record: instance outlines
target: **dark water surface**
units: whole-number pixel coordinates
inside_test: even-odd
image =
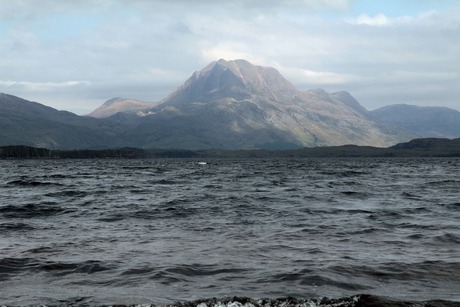
[[[166,304],[179,300],[194,300],[210,297],[244,296],[255,298],[293,297],[298,298],[343,297],[364,293],[404,300],[426,300],[439,299],[460,301],[460,159],[353,159],[255,160],[207,160],[205,166],[197,160],[28,160],[0,161],[0,305],[51,304],[78,302],[88,304]]]

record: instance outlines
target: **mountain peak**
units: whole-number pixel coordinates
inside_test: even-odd
[[[116,97],[106,101],[103,105],[102,105],[90,113],[88,116],[98,118],[105,118],[116,114],[121,112],[131,114],[137,114],[142,111],[148,108],[154,107],[157,103],[148,102],[132,99],[128,99],[120,97]]]
[[[254,65],[247,61],[241,59],[228,61],[221,59],[209,64],[201,70],[196,72],[180,87],[166,99],[172,103],[184,103],[229,98],[237,100],[242,100],[247,99],[254,95],[262,96],[274,100],[282,101],[290,99],[299,91],[274,68]]]
[[[218,61],[214,61],[210,63],[205,67],[201,70],[196,73],[203,74],[209,72],[217,66],[226,69],[230,69],[237,74],[239,70],[245,67],[247,68],[256,67],[261,67],[252,64],[246,60],[243,59],[231,60],[228,61],[224,59],[219,59]]]
[[[111,99],[110,99],[106,101],[105,101],[103,105],[105,106],[109,106],[117,103],[118,102],[125,100],[126,100],[126,98],[120,97],[115,97]]]

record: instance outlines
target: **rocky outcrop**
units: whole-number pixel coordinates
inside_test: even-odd
[[[156,105],[158,103],[139,101],[140,100],[129,99],[117,97],[109,100],[88,115],[88,116],[98,118],[106,118],[114,115],[118,113],[135,114],[140,116],[144,115],[143,110],[150,108]]]

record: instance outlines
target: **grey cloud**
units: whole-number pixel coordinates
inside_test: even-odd
[[[73,101],[72,108],[80,98],[80,105],[90,111],[106,100],[116,96],[154,101],[163,98],[183,82],[194,71],[202,68],[210,61],[223,57],[243,57],[257,64],[276,67],[301,89],[321,87],[331,91],[348,90],[368,109],[398,102],[445,105],[459,109],[460,62],[457,57],[460,52],[460,6],[448,12],[440,12],[393,21],[390,17],[384,27],[348,22],[357,16],[344,15],[342,20],[326,20],[315,15],[322,11],[338,14],[350,10],[350,2],[329,0],[255,1],[238,0],[218,3],[210,0],[192,1],[184,0],[162,1],[123,0],[41,1],[18,1],[0,0],[0,16],[9,16],[10,23],[16,23],[15,33],[2,31],[0,43],[0,80],[42,84],[49,82],[58,84],[76,80],[86,80],[91,84],[83,88],[66,87],[67,99],[62,91],[53,96],[50,88],[48,97],[42,92],[43,102],[55,103],[61,106],[67,101]],[[86,32],[70,36],[43,38],[37,30],[41,15],[46,14],[70,14],[83,17],[92,16],[96,21],[90,24]],[[32,92],[16,88],[16,93],[32,96]],[[0,91],[5,92],[12,89],[0,83]]]

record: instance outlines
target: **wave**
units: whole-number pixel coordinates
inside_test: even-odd
[[[157,305],[149,303],[139,304],[135,303],[131,304],[91,304],[92,297],[74,297],[67,300],[59,300],[59,306],[97,306],[106,307],[110,306],[125,307],[153,307],[157,306],[172,307],[396,307],[460,307],[460,302],[445,300],[411,301],[400,300],[366,294],[359,294],[354,296],[339,298],[324,298],[301,299],[289,297],[281,298],[267,298],[259,299],[244,297],[207,298],[190,301],[178,301],[173,303],[161,305]]]
[[[1,223],[0,226],[0,232],[17,231],[30,231],[35,229],[36,228],[28,224],[20,222],[14,222],[10,223],[6,222],[8,223]],[[1,213],[1,208],[0,211]]]
[[[62,184],[53,182],[45,181],[40,181],[32,179],[18,179],[20,180],[15,180],[8,182],[8,185],[21,186],[26,187],[30,187],[49,186],[62,186]]]
[[[44,202],[36,204],[31,203],[18,205],[7,205],[3,207],[0,207],[0,212],[4,218],[29,218],[44,217],[56,215],[60,214],[64,214],[76,211],[76,209],[72,208],[65,208],[59,204],[55,202]]]
[[[4,258],[0,260],[0,280],[7,280],[12,275],[36,273],[42,272],[46,272],[56,276],[60,276],[79,273],[82,274],[90,274],[113,269],[114,264],[109,264],[98,261],[90,260],[76,263],[66,262],[59,262],[47,261],[41,262],[40,260],[33,258]]]
[[[178,302],[168,305],[168,307],[327,307],[362,307],[366,306],[371,307],[388,307],[392,306],[405,307],[413,307],[417,306],[422,307],[449,307],[460,306],[460,302],[441,300],[432,300],[423,302],[409,301],[404,301],[364,294],[354,296],[336,299],[327,298],[307,299],[286,298],[268,299],[256,299],[241,297],[203,299],[187,302]]]

